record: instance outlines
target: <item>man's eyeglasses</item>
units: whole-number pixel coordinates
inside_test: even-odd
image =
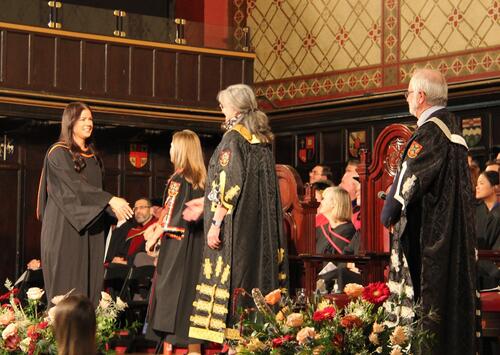
[[[414,92],[415,91],[411,91],[409,90],[407,91],[406,91],[404,95],[406,99],[407,99],[410,94]]]
[[[148,209],[151,207],[149,206],[137,206],[133,208],[134,213],[135,211],[140,210]]]

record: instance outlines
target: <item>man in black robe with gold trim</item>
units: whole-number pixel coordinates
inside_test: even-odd
[[[410,307],[413,299],[421,301],[424,317],[432,310],[437,312],[440,320],[424,319],[423,327],[436,335],[437,345],[419,350],[424,353],[441,354],[475,354],[476,334],[475,246],[476,242],[474,222],[473,196],[467,161],[467,147],[454,117],[445,108],[447,100],[447,83],[439,71],[424,69],[415,71],[406,94],[411,114],[418,118],[417,129],[408,142],[402,157],[402,162],[382,211],[382,223],[394,231],[391,249],[391,265],[389,286],[393,295],[406,297]],[[403,314],[396,314],[392,320],[398,323],[408,324],[412,319],[405,319]]]

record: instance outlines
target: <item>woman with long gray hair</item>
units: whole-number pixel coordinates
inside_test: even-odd
[[[223,128],[227,131],[210,159],[204,202],[204,227],[207,244],[205,248],[190,329],[190,336],[220,343],[224,341],[225,329],[234,324],[235,306],[241,306],[245,308],[251,305],[251,298],[240,297],[237,303],[235,295],[243,290],[251,292],[253,288],[259,288],[264,294],[280,287],[286,287],[288,268],[286,257],[286,244],[282,230],[282,213],[273,154],[271,148],[273,137],[266,114],[259,110],[255,96],[250,86],[239,84],[230,86],[219,93],[217,98],[225,118]],[[189,213],[189,208],[184,218],[198,218],[197,213]]]

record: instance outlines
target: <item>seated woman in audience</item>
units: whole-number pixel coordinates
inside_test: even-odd
[[[70,295],[58,303],[55,309],[54,326],[54,332],[58,351],[58,355],[96,355],[96,339],[95,341],[96,325],[95,310],[90,300],[86,297],[82,295]]]
[[[500,249],[500,206],[495,191],[499,184],[499,173],[492,171],[484,171],[478,177],[476,189],[476,198],[480,201],[476,208],[476,230],[478,249],[483,250],[496,250]],[[498,268],[494,263],[487,260],[480,260],[478,263],[478,281],[480,289],[490,288],[498,286],[500,279],[500,272]]]
[[[478,241],[478,248],[487,250],[500,249],[500,204],[497,199],[495,191],[499,184],[499,173],[492,171],[484,171],[479,175],[476,188],[476,198],[480,201],[476,209],[476,233]]]
[[[340,187],[329,187],[323,191],[323,198],[317,212],[323,214],[328,220],[327,224],[320,226],[316,229],[316,252],[319,254],[343,254],[345,248],[351,241],[356,231],[351,221],[352,215],[352,206],[350,197],[347,191]]]

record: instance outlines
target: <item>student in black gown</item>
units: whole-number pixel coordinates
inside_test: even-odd
[[[196,283],[199,275],[204,242],[202,221],[187,222],[181,217],[186,202],[203,196],[206,176],[206,169],[204,164],[200,141],[197,135],[188,129],[173,134],[170,152],[170,157],[175,170],[168,183],[165,195],[164,206],[158,222],[145,231],[145,236],[147,240],[146,249],[151,250],[161,238],[154,288],[151,297],[149,313],[149,326],[169,344],[178,345],[188,345],[189,353],[200,353],[200,340],[188,338],[189,316],[192,311]]]
[[[476,191],[476,197],[479,203],[476,207],[476,230],[478,249],[483,250],[500,250],[500,204],[497,199],[496,190],[499,185],[499,174],[494,171],[484,171],[479,176],[477,180]],[[487,260],[479,260],[478,265],[478,283],[480,289],[486,289],[498,286],[500,282],[500,271],[496,264]]]
[[[232,333],[231,327],[238,318],[236,312],[237,305],[245,308],[254,306],[252,299],[247,297],[237,297],[234,290],[251,292],[253,288],[258,288],[264,294],[280,287],[287,287],[288,276],[286,243],[282,229],[283,221],[278,182],[275,170],[275,163],[271,147],[273,137],[266,114],[259,110],[254,92],[246,85],[239,84],[230,86],[219,93],[218,100],[226,119],[224,126],[227,130],[212,156],[209,164],[204,204],[204,229],[208,247],[204,249],[201,271],[196,294],[194,311],[191,319],[190,336],[220,343]],[[196,213],[186,213],[184,217],[196,219]],[[190,204],[187,212],[195,208]],[[197,208],[198,215],[203,211]]]
[[[108,205],[119,218],[130,218],[133,213],[126,200],[114,196],[102,190],[102,164],[96,153],[91,141],[93,126],[92,112],[86,104],[76,102],[68,104],[63,113],[59,141],[50,147],[45,157],[39,185],[37,213],[38,219],[42,221],[41,238],[41,259],[46,292],[48,300],[57,295],[64,294],[73,289],[78,293],[87,295],[96,307],[98,303],[103,280],[104,238],[105,224],[105,211]]]

